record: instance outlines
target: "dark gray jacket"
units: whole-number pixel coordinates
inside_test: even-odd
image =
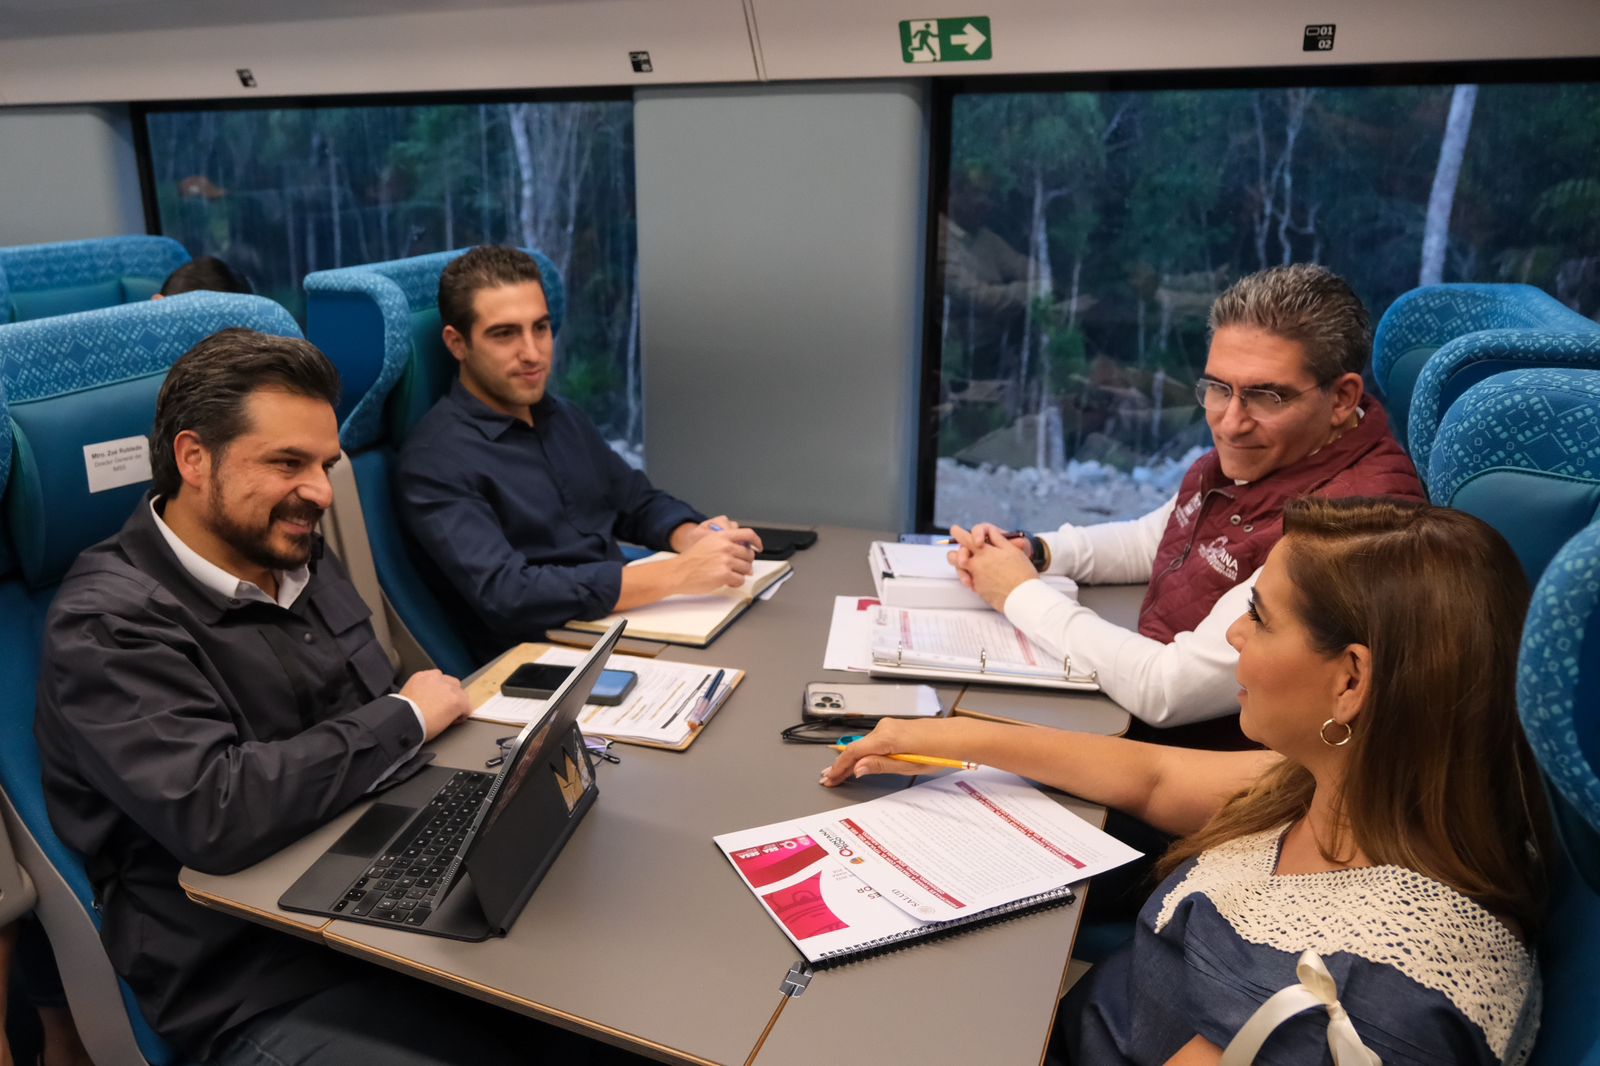
[[[316,548],[309,584],[292,607],[226,599],[200,585],[185,571],[157,529],[146,498],[117,535],[85,551],[64,578],[46,620],[35,727],[50,818],[63,841],[83,855],[103,916],[102,937],[116,970],[129,982],[155,1029],[190,1054],[205,1056],[217,1035],[263,1011],[338,981],[345,966],[330,951],[191,903],[176,882],[181,864],[217,874],[242,869],[294,841],[360,797],[421,739],[417,717],[406,702],[393,696],[393,670],[369,623],[370,614],[337,558]]]

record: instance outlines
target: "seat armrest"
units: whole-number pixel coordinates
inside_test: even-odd
[[[31,910],[36,900],[36,890],[28,875],[17,862],[8,835],[0,825],[0,929]]]

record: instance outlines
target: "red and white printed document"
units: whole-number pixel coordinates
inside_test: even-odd
[[[983,919],[1071,898],[1071,885],[1135,859],[1140,853],[1081,820],[1027,781],[1013,775],[987,769],[948,774],[864,804],[716,837],[716,842],[780,927],[812,962],[851,955]]]

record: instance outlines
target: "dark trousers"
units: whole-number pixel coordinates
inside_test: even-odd
[[[385,1066],[497,1066],[516,1063],[531,1066],[620,1066],[645,1062],[630,1054],[410,978],[374,969],[371,975],[326,989],[304,1000],[267,1012],[224,1035],[209,1061],[215,1066],[341,1066],[353,1063],[381,1063]]]

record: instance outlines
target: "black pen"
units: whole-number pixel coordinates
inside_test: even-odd
[[[1015,530],[1002,533],[1002,537],[1007,540],[1020,539],[1025,539],[1030,535],[1025,531]],[[957,542],[952,538],[942,538],[930,542],[936,545],[949,545]]]

